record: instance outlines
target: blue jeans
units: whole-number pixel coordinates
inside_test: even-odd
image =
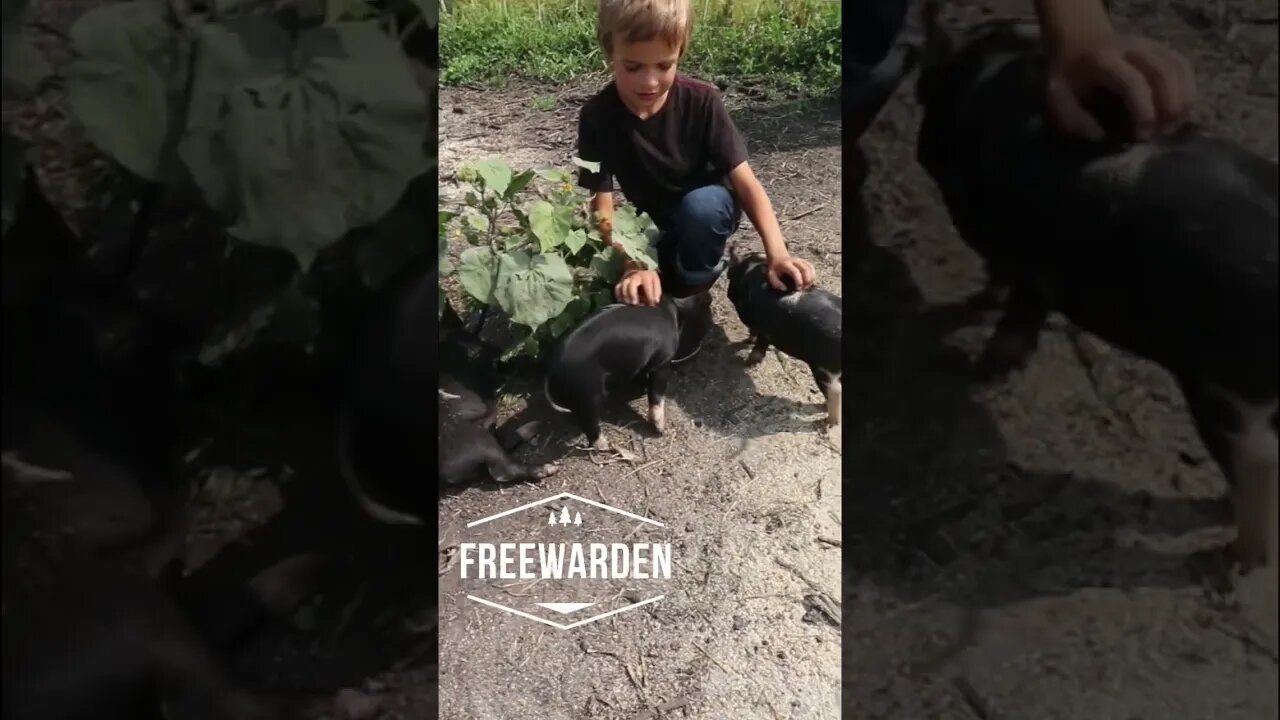
[[[656,244],[660,272],[664,285],[689,288],[712,284],[726,268],[725,251],[728,239],[737,230],[741,217],[741,211],[729,190],[721,185],[708,185],[694,190],[685,195],[674,215],[665,222],[657,220],[661,233]]]

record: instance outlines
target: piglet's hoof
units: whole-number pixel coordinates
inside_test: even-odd
[[[538,467],[535,472],[536,477],[539,479],[543,479],[555,475],[561,469],[559,465],[555,463],[549,463]]]
[[[657,434],[661,435],[665,433],[665,426],[666,428],[664,406],[660,404],[658,405],[651,405],[649,415],[650,423]]]
[[[612,448],[606,436],[602,434],[591,444],[591,448],[597,451],[606,452]]]
[[[747,356],[744,361],[745,367],[750,368],[759,365],[765,358],[768,350],[752,350]]]

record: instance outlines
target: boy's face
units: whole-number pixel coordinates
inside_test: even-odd
[[[632,112],[643,118],[656,113],[663,105],[676,76],[680,50],[659,37],[651,40],[635,42],[619,42],[614,45],[612,64],[616,84],[623,101]]]

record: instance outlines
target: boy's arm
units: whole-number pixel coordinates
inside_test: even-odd
[[[742,162],[730,172],[729,178],[736,196],[744,211],[761,237],[767,259],[771,265],[776,261],[789,257],[789,252],[786,247],[775,212],[765,190],[747,162]]]
[[[598,215],[597,227],[603,238],[605,245],[611,247],[624,258],[623,267],[624,274],[643,267],[631,259],[621,245],[614,244],[611,237],[614,208],[613,193],[609,191],[595,193],[590,200],[590,209],[593,219]]]
[[[761,237],[767,258],[769,282],[778,290],[787,290],[786,285],[782,281],[783,276],[790,277],[796,290],[812,286],[815,274],[812,266],[808,262],[791,256],[785,244],[775,212],[767,194],[747,162],[743,161],[729,173],[729,180],[735,194],[744,211]]]
[[[745,140],[734,123],[718,94],[713,92],[706,107],[707,136],[711,139],[710,152],[712,163],[718,169],[726,172],[732,192],[761,237],[768,262],[768,281],[778,290],[787,290],[782,276],[790,277],[796,290],[812,286],[815,273],[812,266],[806,261],[791,257],[782,235],[777,217],[767,194],[748,163]]]

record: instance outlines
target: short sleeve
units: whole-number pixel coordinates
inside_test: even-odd
[[[708,142],[711,162],[717,171],[727,173],[748,159],[748,155],[745,140],[733,121],[724,105],[719,93],[711,91],[708,98],[708,121],[709,125]]]
[[[610,192],[614,189],[611,174],[604,151],[604,144],[601,137],[598,109],[589,104],[584,106],[579,115],[577,147],[577,157],[583,160],[600,163],[600,172],[592,172],[584,168],[579,168],[577,177],[578,185],[593,193]]]

